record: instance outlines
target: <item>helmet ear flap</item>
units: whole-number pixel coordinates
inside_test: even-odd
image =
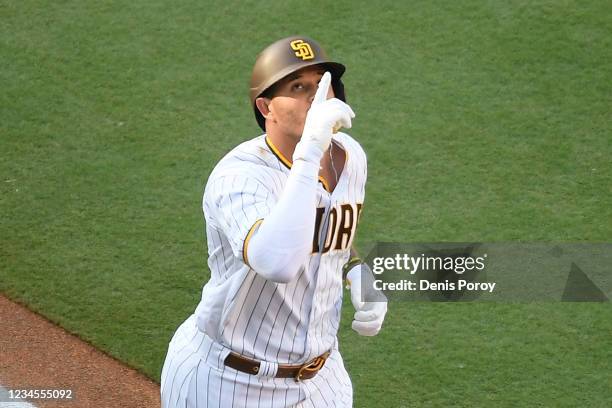
[[[342,81],[338,78],[339,79],[332,79],[332,84],[331,84],[334,91],[334,94],[336,98],[342,100],[340,101],[346,102],[346,99],[344,85]]]

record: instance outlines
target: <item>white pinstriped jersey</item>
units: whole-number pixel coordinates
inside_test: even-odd
[[[268,281],[249,267],[244,258],[244,250],[248,243],[252,227],[269,213],[279,198],[289,174],[291,164],[264,135],[243,143],[227,154],[217,165],[210,176],[205,189],[203,201],[211,278],[202,291],[202,298],[195,312],[198,327],[215,341],[228,348],[247,357],[285,364],[297,364],[305,362],[334,347],[339,325],[343,286],[341,268],[348,259],[364,198],[367,173],[366,156],[360,145],[347,134],[337,132],[332,140],[346,151],[346,161],[334,191],[330,193],[321,178],[317,190],[317,214],[312,254],[302,266],[295,280],[285,284]]]

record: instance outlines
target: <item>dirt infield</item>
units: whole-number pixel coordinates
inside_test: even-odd
[[[100,351],[42,317],[0,295],[0,384],[8,389],[71,389],[75,399],[67,400],[46,401],[41,399],[29,400],[38,407],[64,407],[68,408],[87,407],[160,407],[159,385],[139,373]]]

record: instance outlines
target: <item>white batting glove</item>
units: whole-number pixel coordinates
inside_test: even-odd
[[[381,329],[387,310],[387,300],[383,293],[375,290],[373,286],[374,277],[366,264],[360,264],[353,267],[348,273],[346,277],[347,282],[350,286],[351,300],[356,311],[354,315],[354,319],[352,323],[352,329],[362,336],[375,336]],[[376,299],[381,301],[364,301],[364,299]],[[362,297],[362,287],[366,292]]]
[[[333,131],[342,127],[347,128],[351,128],[351,121],[355,116],[353,110],[344,102],[336,98],[327,99],[327,96],[331,82],[331,73],[325,72],[318,84],[318,87],[305,120],[304,129],[300,141],[296,146],[293,156],[293,160],[304,160],[319,165],[322,155],[328,148],[331,142]]]

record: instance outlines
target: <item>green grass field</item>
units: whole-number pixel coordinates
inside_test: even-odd
[[[209,172],[222,155],[238,143],[259,134],[247,100],[249,74],[257,52],[273,40],[299,32],[320,40],[332,57],[348,65],[345,81],[348,100],[357,114],[351,134],[361,142],[369,156],[369,181],[358,246],[371,242],[501,241],[608,242],[612,240],[612,9],[611,1],[500,1],[328,2],[114,1],[0,1],[0,144],[0,290],[158,381],[168,341],[177,325],[194,309],[208,275],[200,198]],[[344,307],[340,346],[355,385],[355,407],[577,407],[612,407],[612,310],[609,304],[546,303],[542,304],[456,304],[392,303],[383,332],[375,338],[363,339],[350,330],[351,307]]]

